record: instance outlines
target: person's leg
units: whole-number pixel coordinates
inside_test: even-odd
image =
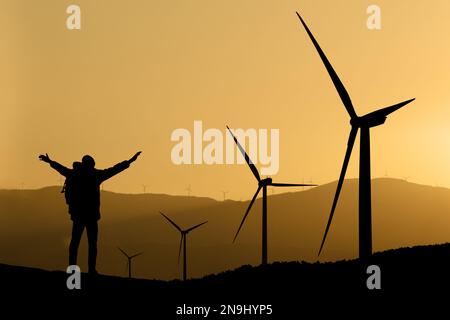
[[[88,259],[89,273],[97,273],[96,268],[97,247],[98,231],[98,225],[97,221],[91,221],[86,224],[87,233],[89,248]]]
[[[79,221],[75,220],[73,221],[72,232],[72,236],[71,241],[69,247],[69,265],[76,265],[77,263],[77,257],[78,249],[83,232],[85,227],[83,223]]]

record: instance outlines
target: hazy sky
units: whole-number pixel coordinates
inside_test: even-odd
[[[350,93],[357,112],[363,114],[413,97],[417,100],[389,117],[385,125],[372,129],[372,177],[389,176],[432,185],[450,186],[450,39],[449,0],[364,1],[222,0],[163,0],[119,1],[107,0],[49,1],[0,0],[0,108],[1,188],[34,188],[57,184],[59,176],[36,158],[47,151],[51,157],[68,166],[87,152],[95,157],[98,167],[105,167],[132,156],[135,151],[143,150],[142,157],[125,173],[105,183],[105,190],[135,193],[143,191],[142,184],[148,185],[147,192],[186,194],[185,189],[191,183],[193,195],[222,198],[221,190],[228,190],[230,198],[251,198],[257,183],[245,165],[174,165],[169,155],[175,143],[170,140],[171,132],[179,127],[192,130],[194,120],[202,120],[205,128],[218,128],[224,131],[226,124],[236,128],[280,128],[280,169],[274,180],[289,182],[313,181],[321,184],[337,180],[342,163],[350,128],[348,116],[315,50],[294,13],[300,11]],[[66,8],[73,2],[81,7],[81,30],[67,30],[66,25]],[[382,30],[369,30],[366,26],[368,4],[377,4],[381,7]],[[351,159],[347,177],[358,177],[359,138]]]

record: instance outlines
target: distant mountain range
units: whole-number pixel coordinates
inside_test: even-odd
[[[117,249],[118,245],[130,253],[144,251],[143,255],[136,258],[133,264],[133,275],[140,278],[159,279],[172,279],[180,277],[180,269],[177,263],[178,248],[180,236],[157,212],[163,211],[180,225],[186,227],[207,220],[208,224],[188,235],[188,273],[190,277],[199,277],[236,268],[244,264],[256,265],[260,263],[261,247],[261,199],[257,200],[235,244],[231,244],[233,237],[248,205],[248,201],[218,201],[208,198],[177,196],[158,194],[121,194],[104,191],[102,195],[102,218],[100,222],[98,268],[101,273],[115,275],[125,275],[126,261]],[[67,264],[67,247],[70,240],[71,223],[60,187],[49,187],[36,190],[0,190],[0,263],[64,270]],[[382,178],[372,181],[373,215],[373,244],[376,251],[409,246],[450,242],[450,189],[414,184],[402,180]],[[272,195],[268,198],[268,225],[269,261],[303,261],[314,262],[318,260],[317,254],[329,213],[336,186],[335,182],[304,191]],[[358,180],[345,180],[340,202],[320,261],[356,258],[358,252],[357,243]],[[86,242],[83,237],[79,263],[82,269],[86,268]]]

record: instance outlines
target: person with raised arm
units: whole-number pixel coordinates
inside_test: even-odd
[[[88,253],[88,270],[90,274],[97,274],[96,265],[98,230],[98,221],[100,218],[100,186],[103,182],[128,168],[140,155],[140,151],[128,160],[123,161],[107,169],[99,169],[95,168],[95,161],[93,157],[89,155],[83,156],[81,163],[70,169],[51,159],[47,154],[39,156],[39,159],[44,162],[49,163],[51,167],[66,178],[66,182],[64,190],[69,213],[73,222],[72,229],[72,235],[69,247],[69,265],[77,265],[77,255],[80,242],[84,230],[86,227],[89,248]]]

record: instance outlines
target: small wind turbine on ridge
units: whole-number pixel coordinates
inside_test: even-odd
[[[141,252],[137,254],[131,256],[129,255],[123,250],[119,247],[118,248],[127,259],[128,275],[130,279],[132,276],[132,272],[131,274],[132,268],[132,259],[138,256],[143,254],[143,252]]]
[[[173,226],[180,232],[181,236],[180,244],[179,248],[178,257],[178,264],[180,261],[180,257],[182,249],[183,247],[183,280],[184,282],[187,278],[187,234],[197,228],[207,223],[208,221],[198,224],[190,228],[182,230],[174,221],[164,214],[165,213],[160,212],[161,215]]]

